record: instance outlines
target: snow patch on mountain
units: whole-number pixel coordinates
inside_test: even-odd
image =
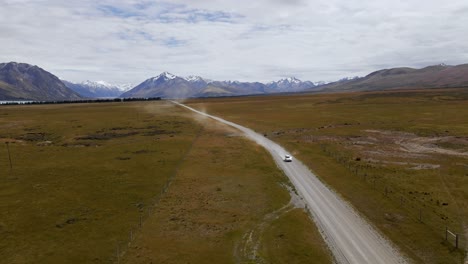
[[[296,83],[300,83],[302,82],[298,79],[294,77],[289,77],[280,81],[292,83],[298,84]]]
[[[131,83],[121,83],[119,84],[115,84],[116,87],[120,90],[124,92],[125,92],[133,88],[134,86],[135,88],[135,84]]]
[[[303,82],[295,77],[286,77],[288,78],[284,78],[277,81],[271,81],[266,83],[266,85],[270,85],[278,83],[282,83],[284,84],[288,83],[293,84],[298,84]]]
[[[172,80],[176,78],[177,78],[177,76],[172,74],[168,72],[164,72],[159,75],[150,79],[153,81],[155,81],[161,78],[163,78],[165,80]]]
[[[117,88],[116,86],[107,82],[100,80],[102,81],[93,81],[87,80],[80,83],[79,84],[90,87],[90,88],[99,89],[113,89]]]
[[[131,84],[126,84],[122,85],[112,84],[102,80],[98,81],[92,81],[88,80],[78,83],[74,83],[63,80],[61,81],[69,88],[73,90],[81,95],[85,97],[92,98],[113,97],[117,97],[127,90],[130,90],[134,86]]]
[[[258,82],[245,82],[236,80],[216,81],[205,79],[199,76],[192,75],[185,77],[177,76],[167,72],[163,72],[157,76],[147,79],[132,89],[122,94],[121,97],[151,97],[174,98],[208,97],[219,96],[245,95],[256,94],[287,93],[303,91],[307,89],[315,87],[315,84],[309,81],[302,81],[294,77],[287,77],[275,82],[264,83]]]
[[[331,83],[334,81],[316,81],[318,82],[314,82],[312,83],[316,86],[319,86]]]
[[[356,76],[352,77],[345,77],[338,80],[338,82],[342,82],[347,81],[360,79],[362,77]]]
[[[95,81],[86,80],[78,84],[92,88],[101,89],[106,89],[113,90],[117,89],[121,91],[127,91],[133,88],[135,85],[131,83],[127,83],[115,84],[104,81],[103,80]]]
[[[203,81],[205,80],[201,77],[199,76],[189,75],[191,76],[183,77],[183,79],[185,79],[187,81],[192,82]]]

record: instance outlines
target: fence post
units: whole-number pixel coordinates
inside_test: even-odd
[[[9,161],[10,169],[10,173],[11,175],[12,167],[12,162],[10,152],[9,146],[9,142],[5,142],[7,149]]]
[[[120,246],[118,243],[117,248],[117,263],[119,264],[120,262]]]
[[[457,234],[455,234],[455,245],[456,249],[458,249],[459,241],[459,235]]]
[[[448,228],[446,225],[445,234],[445,241],[449,240],[448,239]]]

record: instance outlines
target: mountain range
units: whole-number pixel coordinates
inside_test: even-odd
[[[122,85],[111,84],[104,81],[89,81],[89,80],[79,83],[74,83],[64,80],[61,81],[69,88],[84,97],[89,98],[115,98],[120,96],[124,92],[130,90],[134,86],[131,84],[120,84]]]
[[[70,100],[76,100],[82,98],[79,94],[66,87],[62,81],[54,75],[46,71],[39,67],[24,63],[9,62],[11,63],[0,63],[0,100],[37,100],[41,101]]]
[[[266,83],[254,82],[226,81],[217,81],[207,80],[198,76],[180,77],[167,72],[164,72],[159,75],[146,80],[134,88],[122,94],[121,97],[151,97],[174,98],[207,97],[232,96],[259,94],[267,94],[285,92],[296,92],[305,90],[309,88],[315,87],[315,84],[309,81],[301,81],[295,78],[288,78],[273,82]]]
[[[114,85],[101,81],[96,82],[86,81],[79,84],[61,80],[54,75],[37,66],[24,63],[9,62],[11,63],[0,63],[0,100],[35,100],[39,101],[78,100],[86,98],[113,97],[150,97],[173,98],[210,97],[281,93],[312,92],[372,91],[394,89],[446,88],[457,87],[468,87],[468,63],[456,66],[441,65],[429,66],[421,69],[417,69],[405,67],[379,70],[371,73],[364,77],[344,78],[336,82],[329,83],[304,81],[292,77],[269,83],[230,81],[213,81],[197,76],[181,77],[165,72],[148,79],[131,89],[131,85]]]
[[[332,92],[355,91],[371,91],[395,89],[409,89],[432,88],[443,88],[468,87],[468,64],[464,64],[455,66],[442,64],[438,65],[430,66],[420,69],[405,67],[386,69],[373,72],[364,77],[358,77],[343,79],[339,81],[323,85],[313,89],[309,89],[309,91],[318,92]]]

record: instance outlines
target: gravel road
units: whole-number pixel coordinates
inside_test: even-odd
[[[279,145],[250,129],[214,116],[207,114],[177,102],[172,102],[197,113],[211,118],[240,130],[249,138],[265,148],[269,151],[277,164],[279,168],[283,170],[295,187],[299,194],[304,200],[323,236],[338,263],[354,263],[358,264],[369,263],[373,264],[382,263],[407,263],[406,258],[402,255],[363,218],[346,202],[324,184],[301,162],[294,158],[292,162],[284,162],[283,159],[287,151]]]

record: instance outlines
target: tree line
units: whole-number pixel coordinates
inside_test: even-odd
[[[161,100],[161,97],[150,97],[148,98],[124,98],[102,99],[91,99],[69,100],[65,100],[43,101],[9,101],[1,103],[0,104],[3,105],[27,105],[50,104],[64,104],[87,103],[102,103],[119,102],[142,101],[154,101]]]

